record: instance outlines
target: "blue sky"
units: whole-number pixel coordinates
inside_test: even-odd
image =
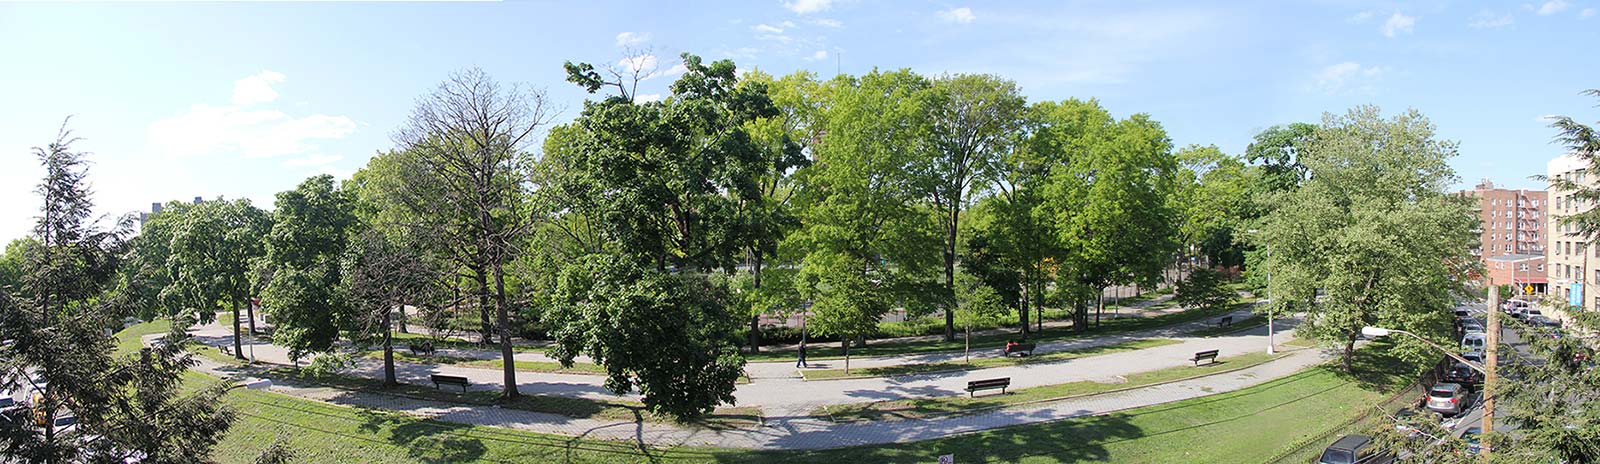
[[[1213,144],[1239,154],[1255,132],[1274,124],[1312,120],[1365,102],[1380,105],[1390,114],[1412,106],[1432,118],[1443,138],[1460,141],[1461,156],[1453,162],[1465,187],[1484,177],[1512,187],[1538,188],[1529,178],[1560,152],[1541,117],[1555,113],[1600,121],[1599,102],[1576,94],[1599,86],[1600,0],[1465,3],[1449,1],[1167,2],[751,0],[740,2],[267,3],[213,4],[0,4],[0,240],[27,234],[39,203],[32,190],[42,172],[27,149],[50,142],[63,117],[75,114],[71,127],[84,139],[77,148],[94,153],[91,176],[102,211],[113,214],[148,209],[151,202],[201,197],[249,198],[268,208],[273,194],[321,171],[346,177],[389,141],[415,100],[453,70],[477,65],[501,80],[547,89],[565,121],[576,115],[586,94],[563,80],[562,61],[617,62],[626,46],[651,49],[664,72],[683,51],[777,74],[809,69],[822,75],[907,67],[926,74],[984,72],[1015,79],[1032,101],[1098,97],[1115,114],[1148,113],[1165,125],[1177,145]],[[671,77],[647,80],[640,94],[661,94]]]

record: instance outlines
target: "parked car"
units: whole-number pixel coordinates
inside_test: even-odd
[[[1461,357],[1468,360],[1481,365],[1485,362],[1484,353],[1480,351],[1468,351],[1461,353]]]
[[[1537,315],[1534,315],[1527,318],[1527,323],[1532,326],[1546,328],[1561,328],[1561,321],[1557,321],[1541,314]]]
[[[1487,335],[1480,331],[1466,333],[1461,340],[1461,348],[1466,351],[1484,351],[1487,346]]]
[[[1342,436],[1324,450],[1317,462],[1321,464],[1384,464],[1394,462],[1394,457],[1390,454],[1376,448],[1370,437],[1363,435],[1354,434]]]
[[[1463,335],[1468,333],[1479,332],[1479,333],[1486,332],[1485,328],[1482,323],[1474,319],[1472,320],[1463,321],[1461,325],[1460,332]]]
[[[1426,403],[1427,409],[1449,416],[1456,415],[1463,411],[1466,399],[1466,390],[1462,385],[1454,383],[1438,383],[1429,389]]]
[[[1477,385],[1482,383],[1483,378],[1481,373],[1475,369],[1465,364],[1456,361],[1452,358],[1447,358],[1445,367],[1440,374],[1439,379],[1443,382],[1458,384],[1465,386]]]
[[[1534,317],[1543,317],[1542,313],[1538,308],[1525,308],[1518,313],[1518,319],[1527,322]]]

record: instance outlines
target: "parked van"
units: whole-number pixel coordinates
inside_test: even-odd
[[[1461,340],[1461,346],[1464,351],[1485,351],[1487,343],[1487,334],[1480,332],[1466,333]]]

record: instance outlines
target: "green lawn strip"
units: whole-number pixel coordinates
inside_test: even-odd
[[[498,344],[487,345],[469,341],[452,338],[436,338],[427,334],[413,333],[396,333],[391,334],[397,353],[406,349],[406,346],[412,343],[420,343],[424,341],[431,341],[436,349],[446,348],[468,350],[492,350],[496,351],[500,349]],[[545,349],[540,346],[519,345],[514,343],[512,349],[516,352],[537,352]]]
[[[1249,308],[1252,302],[1246,301],[1225,309],[1192,309],[1159,316],[1106,319],[1098,326],[1091,326],[1079,333],[1070,327],[1048,327],[1030,336],[1029,341],[1037,343],[1078,338],[1096,337],[1190,322],[1215,317],[1241,309]],[[850,349],[851,355],[863,357],[954,351],[961,351],[965,346],[961,336],[953,341],[934,340],[900,343],[885,343]],[[1000,349],[1006,341],[1020,339],[1019,335],[1012,333],[973,336],[971,345],[973,350]],[[843,359],[843,353],[837,342],[825,344],[817,343],[808,346],[808,360]],[[769,349],[756,354],[746,354],[747,361],[758,361],[794,360],[795,353],[792,349],[776,350]]]
[[[508,403],[500,400],[498,391],[469,390],[465,393],[445,387],[438,388],[425,384],[403,384],[385,387],[379,379],[334,374],[315,376],[291,367],[281,366],[264,370],[261,374],[276,379],[286,379],[296,383],[433,401],[481,406],[493,406],[579,418],[589,418],[615,420],[642,420],[658,422],[670,422],[670,418],[658,416],[645,411],[642,404],[634,401],[612,400],[535,395],[524,395]],[[704,419],[689,425],[711,428],[745,428],[757,426],[761,421],[759,409],[751,407],[718,408]]]
[[[128,327],[114,334],[116,341],[116,350],[121,353],[136,353],[143,345],[142,338],[147,335],[164,334],[170,331],[171,321],[163,319],[159,319],[136,324]]]
[[[426,364],[442,364],[476,368],[497,369],[502,368],[501,360],[458,357],[438,355],[432,356],[417,356],[396,350],[394,356],[396,361]],[[548,373],[591,375],[605,375],[606,371],[600,366],[589,363],[575,363],[569,368],[563,368],[558,362],[552,362],[517,360],[514,365],[517,371]],[[382,351],[372,351],[365,353],[365,357],[379,360],[383,359]]]
[[[969,370],[1038,363],[1061,361],[1085,357],[1164,346],[1182,342],[1172,339],[1140,339],[1111,344],[1038,354],[1026,357],[986,357],[972,359],[970,363],[956,362],[948,362],[902,365],[853,369],[848,375],[841,369],[800,370],[806,380],[822,380],[893,376],[928,373]]]
[[[968,412],[1135,388],[1217,374],[1256,366],[1279,357],[1258,352],[1219,359],[1217,363],[1198,366],[1184,366],[1167,368],[1126,375],[1124,383],[1106,383],[1090,381],[1071,382],[1062,384],[1011,390],[1005,394],[984,396],[975,398],[959,396],[882,401],[843,405],[826,406],[814,411],[813,415],[830,418],[835,421],[918,419],[964,412]]]
[[[1220,327],[1215,326],[1190,332],[1186,335],[1197,337],[1212,337],[1232,334],[1241,331],[1265,325],[1267,321],[1266,317],[1259,315],[1252,315],[1246,318],[1228,325]]]

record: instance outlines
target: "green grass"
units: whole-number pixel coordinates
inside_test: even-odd
[[[1026,357],[989,357],[972,359],[970,363],[950,362],[915,364],[853,369],[848,374],[842,369],[801,370],[806,380],[816,380],[906,375],[925,373],[969,370],[1038,363],[1061,361],[1085,357],[1164,346],[1182,342],[1172,339],[1141,339],[1071,350],[1043,353]]]
[[[1120,383],[1108,383],[1081,381],[1047,386],[1010,390],[1004,394],[981,396],[976,398],[959,396],[882,401],[824,407],[814,411],[813,415],[828,417],[836,421],[919,419],[961,412],[996,408],[1012,405],[1050,400],[1131,388],[1209,375],[1222,371],[1241,369],[1261,364],[1278,357],[1258,352],[1218,359],[1218,362],[1199,366],[1186,366],[1167,368],[1131,374],[1124,377],[1127,381]]]
[[[496,369],[502,368],[501,359],[483,359],[456,357],[439,355],[431,356],[416,356],[396,349],[394,355],[396,362],[406,362],[428,364],[443,364],[477,368]],[[562,367],[559,363],[551,362],[517,360],[515,364],[516,370],[527,372],[592,375],[605,375],[606,371],[600,366],[590,363],[575,363],[569,368]],[[382,360],[383,356],[381,351],[367,352],[364,356],[368,358]]]
[[[500,400],[498,391],[469,390],[465,393],[451,387],[435,388],[429,384],[402,384],[387,387],[378,379],[335,374],[316,376],[291,367],[274,367],[257,373],[275,379],[287,379],[296,383],[330,387],[338,389],[433,401],[488,407],[493,406],[573,417],[618,420],[643,420],[657,422],[669,422],[670,418],[654,415],[645,411],[641,403],[633,401],[546,396],[524,395],[509,403]],[[690,425],[712,428],[748,428],[758,425],[761,420],[759,409],[744,407],[720,408],[707,417]]]
[[[169,320],[161,319],[157,320],[144,322],[130,326],[118,332],[114,335],[116,342],[116,350],[120,353],[136,353],[143,346],[142,337],[154,334],[165,334],[171,330],[171,324]]]
[[[1257,327],[1264,326],[1267,321],[1266,317],[1259,315],[1252,315],[1244,319],[1234,322],[1228,326],[1218,327],[1214,326],[1188,333],[1188,335],[1199,337],[1213,337],[1231,334],[1240,331]]]
[[[1106,319],[1098,326],[1092,325],[1082,332],[1078,332],[1070,327],[1048,327],[1032,335],[1028,341],[1041,342],[1089,337],[1096,337],[1190,322],[1218,316],[1237,309],[1248,308],[1251,302],[1245,301],[1226,309],[1194,309],[1152,317],[1135,317],[1116,319]],[[900,343],[886,343],[851,349],[851,355],[865,357],[952,351],[960,351],[965,347],[961,336],[952,341],[934,340]],[[971,345],[973,350],[1000,349],[1006,341],[1020,338],[1014,333],[973,336]],[[837,343],[808,345],[808,360],[843,359],[843,352]],[[754,362],[781,360],[794,360],[794,350],[773,350],[769,349],[756,354],[747,354],[746,359]]]

